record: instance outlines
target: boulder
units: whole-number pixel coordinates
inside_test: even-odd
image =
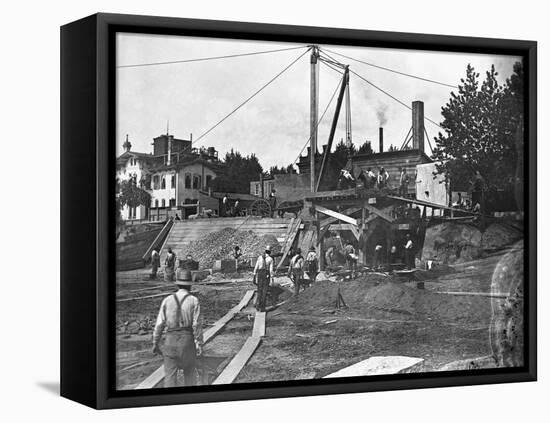
[[[521,239],[523,235],[519,230],[507,225],[505,225],[498,223],[493,223],[482,233],[481,246],[483,250],[496,250],[512,244]]]
[[[493,274],[491,285],[491,292],[495,294],[504,294],[508,296],[504,299],[498,298],[492,298],[491,304],[492,308],[492,315],[490,327],[490,343],[493,355],[499,367],[516,367],[523,366],[524,328],[523,322],[524,306],[524,259],[523,240],[514,245],[513,251],[505,255],[498,263]]]
[[[471,225],[461,223],[445,222],[427,228],[422,253],[422,261],[432,260],[439,263],[450,264],[463,262],[473,260],[481,257],[482,253],[481,243],[482,235],[479,229]]]

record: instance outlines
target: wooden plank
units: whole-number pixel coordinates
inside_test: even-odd
[[[337,219],[353,225],[358,226],[358,222],[357,219],[347,216],[343,214],[326,208],[321,206],[315,206],[315,209],[320,212],[326,215],[333,217]]]
[[[385,356],[381,357],[372,357],[328,375],[323,378],[351,377],[407,373],[420,371],[422,368],[423,359],[410,357],[398,356]]]
[[[217,334],[235,315],[249,303],[253,296],[256,290],[248,290],[243,297],[239,304],[231,309],[220,319],[211,327],[203,333],[203,342],[205,343]]]
[[[219,320],[210,328],[203,333],[203,343],[205,344],[217,334],[224,326],[228,322],[243,308],[249,303],[255,292],[254,290],[248,290],[240,301],[238,305],[229,310],[228,313]],[[162,382],[164,375],[164,367],[161,366],[133,389],[152,389]]]
[[[230,384],[234,381],[260,344],[262,337],[250,336],[241,349],[213,383],[213,385]]]
[[[301,218],[296,219],[296,224],[295,226],[292,230],[289,240],[289,241],[285,247],[285,250],[281,259],[277,265],[275,272],[277,272],[288,255],[288,254],[293,243],[297,235],[302,223]]]
[[[510,294],[501,293],[479,292],[459,292],[448,291],[444,292],[434,292],[437,294],[447,295],[466,296],[477,296],[495,298],[500,298],[504,299],[509,298]],[[521,295],[520,298],[524,298]]]
[[[356,190],[355,188],[352,188],[344,190],[326,191],[320,191],[313,193],[308,193],[306,199],[306,200],[319,198],[330,197],[339,197],[344,196],[355,195],[356,194]]]
[[[265,328],[266,316],[266,312],[256,312],[255,317],[253,329],[252,336],[261,337],[265,336]]]
[[[479,216],[482,214],[474,212],[458,208],[449,207],[447,206],[429,202],[424,200],[410,199],[396,196],[388,195],[388,198],[405,202],[415,204],[426,206],[435,209],[440,209],[459,212],[475,216]]]
[[[318,246],[320,245],[322,240],[326,233],[332,225],[325,225],[321,230],[317,239],[316,245]]]
[[[368,211],[373,213],[387,221],[391,223],[393,223],[395,219],[390,216],[386,213],[381,210],[380,210],[375,207],[368,204],[363,205]]]
[[[361,207],[353,207],[343,210],[341,213],[349,216],[350,215],[357,212],[357,211],[361,210]],[[323,220],[322,219],[320,226],[323,227],[327,225],[331,224],[339,220],[333,217],[329,217]]]

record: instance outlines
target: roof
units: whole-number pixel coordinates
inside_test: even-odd
[[[217,163],[214,163],[203,159],[199,157],[191,157],[177,162],[170,165],[166,165],[163,163],[159,165],[152,168],[150,172],[158,172],[168,170],[177,170],[190,165],[197,164],[201,164],[206,167],[214,171],[219,171],[221,166]],[[158,156],[161,157],[166,157],[164,156]]]

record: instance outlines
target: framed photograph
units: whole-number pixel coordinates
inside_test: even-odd
[[[109,14],[97,14],[61,27],[61,395],[92,407],[107,408],[527,381],[536,381],[536,42]]]

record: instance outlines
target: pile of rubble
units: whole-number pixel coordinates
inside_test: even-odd
[[[265,248],[269,245],[273,254],[280,253],[281,248],[275,236],[269,235],[258,235],[252,231],[241,231],[230,228],[226,228],[220,231],[211,233],[207,235],[201,240],[192,242],[187,245],[177,252],[178,257],[183,258],[189,254],[198,262],[201,269],[212,268],[216,260],[228,259],[233,258],[232,255],[235,246],[239,246],[244,257],[249,258],[256,257],[264,252]]]

